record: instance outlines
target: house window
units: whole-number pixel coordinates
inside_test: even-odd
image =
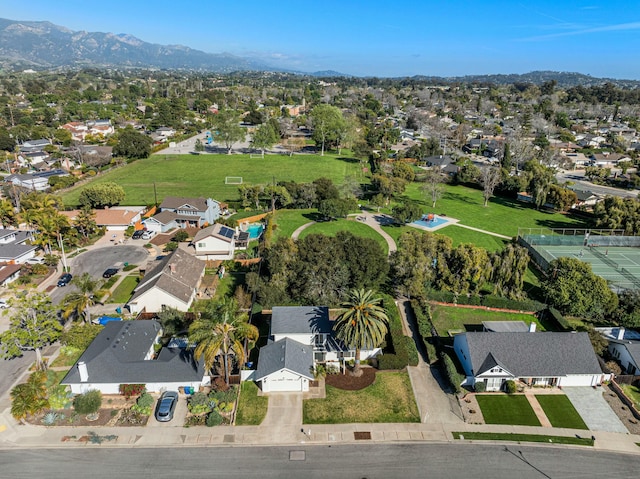
[[[204,248],[206,247],[206,243],[200,242],[197,244],[198,248]]]
[[[346,359],[348,359],[355,358],[355,351],[344,351],[340,353],[340,357]]]
[[[322,352],[315,352],[314,355],[314,360],[318,362],[324,362],[326,359],[326,353]]]
[[[316,334],[314,338],[314,346],[317,348],[323,348],[325,344],[325,335],[323,334]]]

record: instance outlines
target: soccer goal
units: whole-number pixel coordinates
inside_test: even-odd
[[[250,154],[250,158],[253,159],[258,159],[258,158],[262,159],[264,158],[264,154],[263,153],[260,153],[256,154]]]
[[[243,184],[243,177],[228,176],[226,177],[225,178],[225,184]]]

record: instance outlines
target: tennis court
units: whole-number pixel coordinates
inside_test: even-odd
[[[590,264],[594,273],[608,281],[613,289],[619,291],[625,289],[640,289],[640,237],[633,237],[610,234],[599,231],[595,235],[593,231],[576,232],[572,234],[557,234],[557,232],[544,234],[526,234],[520,235],[520,239],[528,248],[533,258],[542,268],[547,269],[551,261],[561,257],[571,257]]]

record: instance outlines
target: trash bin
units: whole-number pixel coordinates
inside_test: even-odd
[[[118,307],[115,309],[116,313],[121,314],[122,314],[122,308],[120,307]]]

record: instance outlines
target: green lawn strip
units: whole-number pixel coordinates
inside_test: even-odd
[[[504,395],[480,394],[476,397],[486,423],[491,424],[537,426],[541,425],[527,398],[523,395]]]
[[[276,239],[280,237],[291,237],[295,230],[301,226],[319,218],[317,210],[313,209],[296,209],[294,210],[277,210],[275,214],[275,225],[273,239]]]
[[[53,367],[69,367],[74,365],[81,355],[82,355],[83,351],[76,349],[70,350],[68,354],[64,354],[65,349],[63,348],[59,355],[56,358],[50,366]]]
[[[419,183],[411,183],[406,188],[405,197],[416,200],[422,204],[425,213],[432,212],[439,214],[445,214],[450,217],[458,219],[463,224],[484,230],[509,236],[516,236],[519,228],[547,227],[552,228],[570,228],[580,226],[585,226],[584,221],[558,213],[537,210],[532,206],[514,199],[496,196],[491,199],[488,206],[484,208],[481,190],[459,185],[446,185],[446,191],[442,198],[438,200],[436,208],[432,208],[421,191]]]
[[[259,389],[255,383],[251,381],[244,381],[241,386],[235,423],[237,425],[260,425],[266,415],[268,407],[268,398],[265,396],[258,396]]]
[[[339,219],[333,221],[319,222],[303,230],[298,238],[301,239],[311,234],[323,234],[327,236],[334,237],[340,231],[348,231],[355,236],[369,238],[377,242],[382,248],[385,253],[388,253],[388,246],[386,241],[377,231],[363,223],[358,222],[354,219]]]
[[[569,398],[563,395],[546,395],[542,394],[535,396],[553,427],[575,429],[588,429],[583,420],[574,407]]]
[[[620,386],[624,392],[626,396],[630,398],[635,404],[636,408],[640,410],[640,388],[632,385],[622,384]]]
[[[131,297],[133,291],[139,282],[139,274],[136,273],[125,277],[116,288],[110,297],[108,298],[107,303],[126,303]]]
[[[524,442],[534,442],[560,444],[572,445],[593,446],[595,442],[590,438],[585,438],[569,436],[554,436],[527,434],[509,433],[476,432],[452,432],[453,439],[476,440],[499,441]]]
[[[327,177],[337,184],[341,184],[347,176],[359,175],[359,164],[357,160],[338,155],[325,153],[325,155],[295,155],[291,157],[284,155],[268,155],[263,159],[251,159],[249,155],[206,154],[202,155],[154,155],[146,159],[136,161],[124,167],[105,172],[88,184],[93,184],[108,182],[115,182],[125,189],[125,198],[122,205],[142,205],[155,203],[156,197],[160,201],[167,196],[211,197],[219,201],[235,201],[239,199],[238,185],[225,184],[225,176],[241,176],[244,184],[269,184],[281,180],[300,182],[310,182],[321,177]],[[77,206],[80,192],[87,184],[70,189],[62,195],[64,204],[68,206]]]
[[[536,322],[536,329],[539,331],[545,331],[545,329],[534,315],[519,313],[513,313],[492,311],[459,307],[437,305],[432,307],[432,318],[433,324],[440,335],[445,335],[448,330],[482,330],[482,321],[523,321],[528,325],[532,322]]]
[[[308,424],[372,423],[386,423],[419,422],[419,414],[412,390],[408,374],[404,372],[377,372],[374,384],[360,391],[345,391],[326,385],[326,398],[305,400],[303,404],[303,423]]]

